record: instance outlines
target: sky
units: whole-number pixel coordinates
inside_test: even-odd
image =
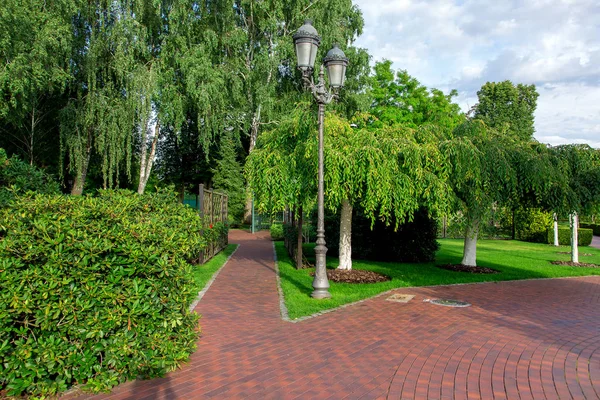
[[[600,0],[594,0],[391,0],[353,0],[363,13],[365,23],[363,33],[354,44],[367,49],[375,61],[392,60],[394,70],[405,70],[427,87],[441,89],[447,93],[452,89],[458,90],[460,96],[454,100],[466,111],[477,103],[477,90],[486,82],[510,80],[514,83],[535,84],[539,95],[535,119],[536,138],[541,142],[556,145],[570,143],[585,143],[600,149]]]

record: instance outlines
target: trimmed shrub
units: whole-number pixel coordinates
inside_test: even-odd
[[[275,223],[270,226],[270,233],[272,240],[276,241],[280,241],[284,239],[284,233],[283,224],[279,223]]]
[[[52,194],[56,194],[60,193],[60,186],[49,175],[37,168],[20,160],[16,155],[8,158],[4,149],[0,148],[0,207],[4,207],[8,205],[15,196],[23,194],[29,191],[35,191],[39,193]]]
[[[399,226],[396,232],[393,226],[387,226],[377,219],[371,231],[371,220],[367,218],[359,211],[354,214],[352,220],[352,258],[379,261],[414,262],[428,262],[434,260],[436,251],[440,248],[436,240],[437,226],[436,222],[428,216],[426,209],[421,209],[416,213],[412,222],[408,222]],[[328,255],[335,257],[339,257],[339,227],[340,219],[339,215],[326,215],[325,229]]]
[[[588,246],[592,243],[593,231],[590,229],[586,229],[578,228],[578,246]],[[571,246],[571,228],[563,228],[559,227],[558,230],[559,245]],[[554,244],[554,232],[553,228],[547,230],[547,244]]]
[[[580,223],[580,228],[592,229],[593,231],[593,235],[600,236],[600,224],[592,224]]]
[[[547,240],[547,232],[553,221],[551,214],[537,209],[520,209],[515,212],[516,239],[530,242],[543,243]]]
[[[34,394],[43,396],[56,394],[75,384],[84,384],[87,391],[105,390],[128,379],[160,376],[178,366],[194,350],[197,337],[197,316],[187,309],[194,296],[190,261],[197,259],[206,244],[206,237],[200,236],[201,220],[195,211],[178,203],[176,195],[168,192],[140,195],[124,191],[102,191],[98,197],[31,194],[15,199],[11,207],[0,209],[0,277],[2,284],[0,295],[0,392],[5,390],[8,395]],[[205,229],[217,235],[219,229]]]

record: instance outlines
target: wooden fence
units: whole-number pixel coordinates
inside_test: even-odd
[[[218,223],[222,223],[226,225],[228,222],[228,197],[226,194],[213,191],[214,190],[205,189],[203,184],[200,184],[196,203],[198,211],[204,223],[204,227],[208,227]],[[227,231],[216,240],[209,242],[204,250],[199,263],[205,263],[227,246],[228,240]]]

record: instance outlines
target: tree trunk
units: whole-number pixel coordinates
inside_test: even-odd
[[[143,194],[151,172],[155,155],[157,144],[159,138],[160,130],[160,122],[158,121],[156,122],[154,136],[152,141],[150,150],[150,154],[148,158],[146,158],[147,149],[146,148],[146,132],[142,136],[142,145],[140,163],[140,177],[138,187],[138,194]]]
[[[348,199],[342,201],[340,224],[339,253],[339,264],[338,269],[345,270],[352,270],[351,234],[352,222],[352,214],[353,208]]]
[[[571,261],[574,263],[579,263],[578,258],[578,217],[575,211],[571,216],[571,227],[572,231],[571,246]]]
[[[479,217],[472,217],[468,219],[468,223],[465,236],[463,257],[462,264],[468,266],[476,266],[476,251],[477,239],[479,231],[480,219]]]
[[[513,209],[512,212],[512,240],[515,240],[516,238],[516,223],[515,219],[516,215],[515,209]]]
[[[91,132],[88,132],[88,136],[87,140],[85,157],[82,161],[82,165],[80,167],[76,172],[74,184],[71,191],[71,195],[78,196],[82,195],[83,191],[88,170],[89,163],[91,155],[92,146],[91,139]]]
[[[303,269],[303,247],[302,249],[303,240],[302,236],[303,216],[302,217],[303,210],[301,206],[298,208],[297,219],[297,235],[296,262],[296,269]]]

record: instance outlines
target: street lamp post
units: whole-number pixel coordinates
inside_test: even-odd
[[[314,289],[310,296],[317,299],[330,298],[329,287],[326,270],[326,254],[327,250],[325,238],[324,219],[324,158],[323,151],[324,145],[323,141],[324,137],[323,130],[325,109],[325,105],[330,103],[337,95],[337,90],[344,85],[346,68],[348,64],[348,60],[337,44],[328,52],[321,65],[317,84],[313,81],[313,70],[317,52],[320,42],[320,38],[311,21],[307,19],[293,36],[298,64],[298,68],[302,73],[302,77],[305,89],[310,90],[318,104],[318,207],[317,237],[315,250],[316,260],[315,276],[312,284]],[[324,67],[327,71],[328,79],[331,90],[327,89],[324,78]]]

